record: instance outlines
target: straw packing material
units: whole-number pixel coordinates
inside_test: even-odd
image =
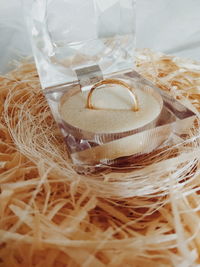
[[[194,266],[200,261],[199,216],[200,204],[199,191],[200,187],[198,158],[200,154],[198,139],[193,138],[199,134],[198,124],[190,134],[190,140],[174,148],[165,148],[153,153],[147,158],[140,156],[135,163],[135,169],[128,172],[121,170],[109,170],[88,176],[77,175],[67,156],[61,135],[52,117],[47,104],[40,90],[38,78],[34,65],[24,61],[12,72],[0,78],[1,119],[0,124],[0,157],[1,161],[0,178],[1,191],[0,200],[0,234],[1,238],[0,253],[0,266],[125,266]],[[137,63],[139,72],[149,78],[161,88],[171,94],[198,113],[200,109],[200,64],[186,60],[174,58],[144,50],[139,53]]]

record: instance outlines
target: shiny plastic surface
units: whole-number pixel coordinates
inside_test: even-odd
[[[123,71],[132,69],[134,62],[135,30],[135,0],[53,0],[49,1],[45,0],[35,0],[32,5],[30,27],[32,27],[32,41],[34,50],[34,54],[40,77],[42,87],[45,88],[64,83],[71,83],[78,80],[76,70],[81,68],[98,65],[104,75],[109,75],[117,71]]]

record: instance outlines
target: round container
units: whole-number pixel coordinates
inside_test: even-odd
[[[71,156],[74,161],[90,164],[107,163],[112,162],[119,158],[146,153],[150,152],[160,145],[166,138],[167,133],[155,132],[154,130],[160,117],[163,107],[163,100],[159,93],[149,86],[137,87],[133,87],[133,92],[137,99],[139,111],[134,111],[134,104],[129,91],[125,88],[119,85],[108,84],[100,87],[95,90],[90,98],[93,108],[88,108],[88,95],[90,91],[70,90],[61,97],[59,111],[62,121],[62,126],[68,134],[73,142],[66,140],[71,151]]]

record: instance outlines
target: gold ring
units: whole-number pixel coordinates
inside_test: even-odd
[[[90,109],[95,109],[92,104],[91,101],[91,97],[93,93],[96,88],[102,86],[100,85],[109,84],[114,84],[121,85],[123,87],[127,88],[131,94],[132,98],[134,102],[133,111],[137,111],[139,110],[138,101],[136,96],[133,91],[133,89],[130,85],[123,81],[115,79],[106,79],[104,80],[103,80],[94,84],[92,88],[91,88],[87,98],[87,105],[86,107]]]

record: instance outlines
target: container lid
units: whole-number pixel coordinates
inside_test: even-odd
[[[77,74],[83,69],[98,66],[103,76],[132,69],[134,64],[135,28],[135,0],[35,0],[32,5],[31,16],[32,38],[33,50],[43,89],[49,87],[61,84],[77,82],[79,79]]]

